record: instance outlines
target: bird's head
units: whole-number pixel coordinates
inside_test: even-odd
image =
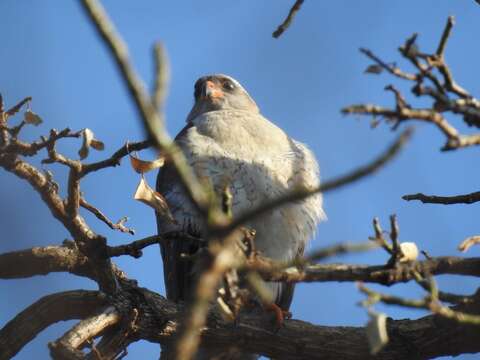
[[[194,91],[194,105],[187,119],[188,123],[198,116],[206,112],[222,110],[238,110],[258,112],[258,108],[256,104],[243,87],[234,79],[226,75],[218,74],[201,77],[195,84]]]

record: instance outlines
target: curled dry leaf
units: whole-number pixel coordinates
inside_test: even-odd
[[[159,168],[163,166],[165,162],[165,157],[161,156],[157,159],[153,161],[148,161],[142,160],[130,154],[130,159],[132,168],[138,173],[142,174],[154,169]]]
[[[365,70],[364,73],[377,74],[378,74],[382,73],[383,69],[382,66],[381,66],[377,64],[371,64],[373,65],[369,65]]]
[[[134,195],[134,199],[142,202],[156,210],[160,215],[165,217],[171,221],[172,223],[176,222],[171,213],[167,203],[164,197],[159,193],[153,190],[147,183],[143,177],[142,177]]]
[[[218,304],[221,311],[222,316],[225,321],[233,322],[235,320],[235,316],[234,314],[228,305],[223,299],[221,296],[218,296],[217,299],[217,304]]]
[[[387,316],[382,313],[378,313],[371,311],[369,313],[370,319],[366,326],[367,337],[371,354],[374,355],[378,353],[389,341],[388,336],[386,325]]]
[[[89,128],[85,128],[82,132],[83,140],[82,146],[78,153],[81,159],[85,159],[88,156],[90,147],[94,148],[96,150],[104,150],[104,146],[103,142],[100,141],[94,137],[94,133]]]
[[[418,258],[419,252],[417,245],[413,242],[402,242],[400,245],[401,253],[402,251],[402,256],[399,261],[402,262],[407,262],[416,260]]]
[[[35,125],[33,126],[37,126],[39,125],[43,122],[40,116],[29,109],[24,113],[24,119],[25,123]]]
[[[472,236],[467,238],[458,246],[458,249],[463,252],[467,251],[470,247],[476,244],[479,244],[480,242],[480,236]]]

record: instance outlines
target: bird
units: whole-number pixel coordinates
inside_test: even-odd
[[[214,74],[200,77],[194,85],[194,104],[186,120],[186,126],[179,132],[174,141],[184,154],[197,177],[208,181],[215,193],[220,194],[227,186],[232,196],[231,211],[234,218],[262,204],[298,189],[313,189],[320,185],[319,167],[315,157],[305,144],[291,138],[280,128],[263,116],[254,100],[237,80],[224,74]],[[308,243],[314,236],[318,223],[325,219],[321,193],[271,210],[251,220],[245,225],[255,230],[255,249],[263,255],[277,261],[289,261],[302,256]],[[180,231],[198,237],[205,236],[206,226],[179,180],[175,167],[167,162],[157,176],[156,190],[165,198],[175,222],[157,213],[158,234]],[[182,254],[193,255],[203,245],[199,242],[179,239],[160,243],[167,298],[175,302],[187,301],[192,297],[197,271],[194,263],[181,258]],[[275,305],[285,311],[289,311],[294,291],[294,283],[270,282],[266,286],[271,292]]]

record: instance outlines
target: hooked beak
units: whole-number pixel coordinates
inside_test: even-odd
[[[219,99],[224,97],[223,91],[219,88],[219,86],[212,81],[208,80],[204,83],[202,91],[202,96],[203,98],[207,98],[213,100]]]

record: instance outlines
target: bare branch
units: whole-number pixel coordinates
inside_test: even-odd
[[[381,245],[377,242],[367,241],[369,242],[353,243],[342,243],[319,249],[320,250],[314,250],[310,253],[306,255],[303,259],[297,260],[297,262],[303,263],[318,262],[330,257],[359,252],[362,252],[372,250],[377,248]]]
[[[463,195],[451,196],[445,196],[425,195],[421,193],[406,195],[402,196],[402,200],[403,199],[407,201],[418,200],[423,203],[442,204],[446,205],[457,204],[471,204],[480,201],[480,192],[475,192]]]
[[[26,143],[19,140],[15,138],[12,138],[10,143],[3,151],[6,153],[19,154],[25,156],[32,156],[37,155],[38,151],[51,146],[58,140],[62,138],[77,138],[81,136],[81,132],[73,132],[68,128],[58,131],[52,129],[48,138],[42,136],[40,140],[32,143]]]
[[[161,43],[156,43],[154,47],[155,74],[155,83],[153,95],[153,103],[156,109],[162,112],[167,93],[169,78],[169,71],[168,60],[164,49]]]
[[[480,243],[480,236],[473,236],[466,238],[458,247],[459,250],[463,252],[467,251],[471,246],[475,245]]]
[[[106,239],[94,233],[85,222],[83,218],[77,215],[72,218],[67,212],[63,200],[58,194],[56,184],[52,184],[48,177],[31,165],[12,154],[0,155],[0,166],[6,170],[29,182],[32,187],[38,192],[51,211],[54,217],[60,221],[70,233],[77,244],[79,250],[91,259],[96,265],[97,269],[96,273],[98,282],[101,289],[108,293],[114,292],[117,284],[113,268],[109,258],[106,255]],[[78,191],[76,187],[71,190]],[[73,196],[71,199],[76,200]]]
[[[119,230],[119,231],[133,235],[136,234],[134,230],[127,227],[123,224],[129,219],[125,216],[116,223],[114,223],[106,217],[106,215],[102,213],[99,209],[88,203],[84,198],[80,198],[80,206],[91,212],[93,214],[101,221],[105,223],[109,227],[113,230]]]
[[[23,347],[42,331],[49,326],[60,321],[83,318],[88,316],[97,311],[100,307],[105,305],[106,300],[105,296],[96,291],[74,290],[46,296],[42,298],[18,314],[0,330],[0,359],[9,359],[19,352]]]
[[[246,268],[257,271],[267,281],[298,282],[331,282],[329,281],[347,282],[358,281],[376,283],[384,285],[390,285],[401,282],[407,282],[415,279],[415,273],[426,275],[434,275],[449,274],[473,276],[480,276],[480,258],[442,257],[432,258],[428,260],[406,263],[400,263],[393,267],[382,265],[375,265],[371,266],[363,265],[341,264],[320,264],[304,266],[294,266],[284,269],[279,269],[277,264],[269,259],[258,256],[252,259],[248,259]]]
[[[121,159],[129,154],[129,152],[138,151],[148,148],[152,146],[152,142],[148,140],[145,141],[132,143],[128,143],[123,146],[113,154],[110,158],[97,162],[83,165],[82,170],[80,176],[83,177],[92,172],[100,170],[109,167],[113,167],[119,165]]]
[[[92,272],[88,264],[88,258],[83,255],[75,247],[57,246],[47,246],[45,247],[36,247],[29,249],[0,254],[0,279],[11,279],[31,277],[37,275],[45,275],[54,272],[68,272],[77,275],[93,278]]]
[[[372,60],[378,65],[393,75],[403,79],[414,81],[418,80],[417,79],[417,75],[409,73],[407,73],[401,70],[401,69],[394,65],[385,63],[385,62],[375,55],[371,50],[364,48],[360,48],[360,52],[362,53]]]
[[[53,359],[61,359],[63,360],[70,359],[72,355],[76,356],[84,354],[80,350],[85,343],[86,343],[98,336],[108,328],[120,322],[121,316],[113,306],[109,306],[98,314],[88,317],[81,321],[68,331],[59,339],[49,344],[50,351]]]
[[[259,354],[267,357],[283,359],[317,359],[328,360],[341,359],[362,360],[371,358],[364,327],[340,327],[318,326],[298,320],[286,320],[281,328],[276,332],[272,332],[268,320],[263,316],[248,314],[243,315],[234,326],[223,319],[219,312],[211,311],[205,327],[202,328],[202,347],[218,349],[227,348],[235,343],[245,352]],[[416,320],[388,320],[387,327],[391,341],[382,352],[376,355],[375,360],[410,359],[417,360],[441,356],[480,351],[480,334],[477,327],[462,325],[437,315],[432,315]],[[172,304],[159,296],[142,289],[150,307],[140,307],[137,336],[169,346],[177,336],[181,325],[178,319],[183,319],[179,306],[172,308]],[[478,305],[466,305],[454,308],[454,310],[469,313],[479,313]]]
[[[455,23],[455,20],[453,16],[449,16],[444,30],[442,34],[441,39],[436,52],[436,56],[443,57],[444,55],[446,44],[451,33],[451,31]]]
[[[277,28],[273,33],[272,36],[275,38],[279,38],[284,32],[291,24],[295,16],[300,9],[302,4],[303,4],[304,0],[296,0],[294,4],[291,8],[287,16],[283,22]]]
[[[125,245],[121,245],[113,247],[108,247],[108,257],[115,257],[125,255],[129,255],[135,258],[138,258],[142,256],[142,249],[149,246],[155,244],[159,244],[166,239],[160,236],[156,235],[141,239]]]
[[[0,166],[6,170],[25,180],[39,193],[43,200],[49,208],[55,218],[67,227],[66,220],[66,213],[62,199],[48,181],[47,177],[34,167],[25,161],[19,159],[13,155],[9,154],[7,155],[0,155]]]
[[[462,324],[480,325],[480,316],[474,315],[459,311],[452,310],[452,309],[442,305],[441,303],[428,296],[422,299],[408,299],[391,295],[381,293],[371,290],[361,284],[359,286],[359,290],[367,295],[370,299],[370,304],[377,302],[382,302],[386,304],[401,305],[399,306],[424,309],[432,311],[432,312],[448,319],[450,319]]]
[[[14,106],[9,109],[5,112],[8,118],[9,117],[14,115],[18,112],[19,112],[22,107],[26,104],[32,100],[32,98],[30,97],[26,97]]]

